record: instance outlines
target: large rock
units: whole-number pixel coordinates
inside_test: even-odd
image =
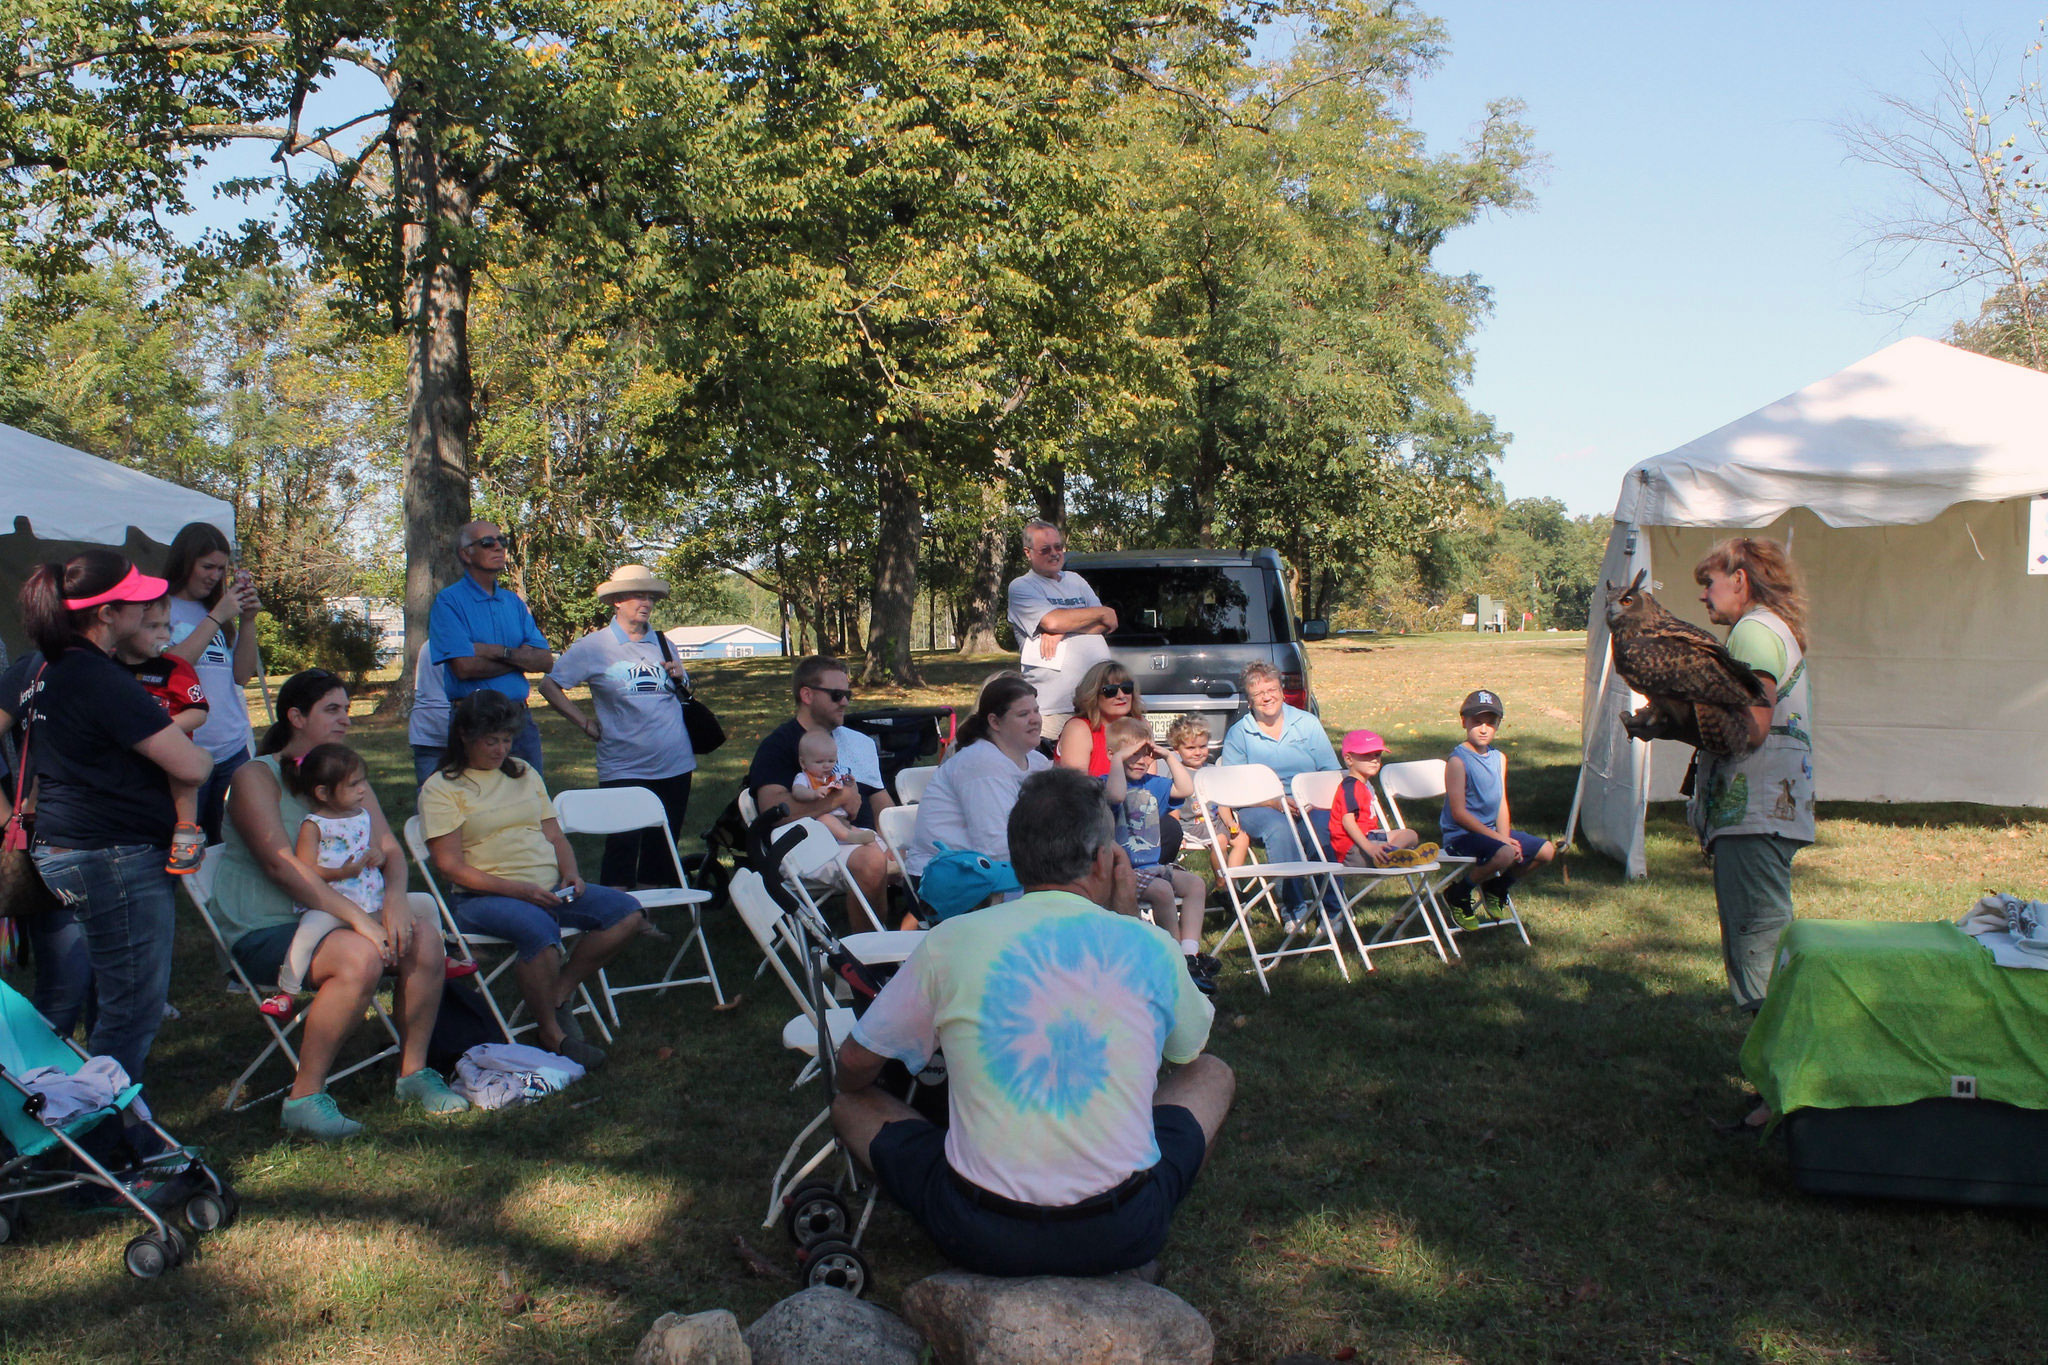
[[[915,1283],[904,1295],[904,1315],[930,1341],[941,1365],[1168,1365],[1207,1365],[1213,1359],[1214,1337],[1201,1313],[1169,1291],[1130,1277],[999,1279],[949,1270]]]
[[[924,1346],[923,1338],[896,1315],[837,1288],[817,1285],[775,1304],[743,1334],[753,1365],[918,1365]]]
[[[733,1313],[722,1309],[687,1316],[670,1312],[657,1319],[637,1348],[631,1365],[752,1365],[752,1358]]]

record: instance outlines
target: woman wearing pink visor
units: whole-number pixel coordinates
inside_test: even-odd
[[[95,548],[64,562],[37,565],[19,595],[23,622],[38,651],[0,677],[0,709],[26,719],[26,765],[36,793],[31,857],[63,909],[31,922],[38,960],[37,1006],[61,1033],[71,1031],[91,990],[97,1006],[88,1041],[91,1053],[113,1057],[138,1082],[163,1015],[170,974],[174,918],[173,879],[164,868],[176,818],[169,782],[200,783],[211,769],[211,758],[174,725],[163,707],[112,656],[113,644],[137,632],[145,605],[166,597],[167,581],[140,573],[123,555]]]

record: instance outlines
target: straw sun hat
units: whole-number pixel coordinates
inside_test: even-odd
[[[594,594],[601,600],[608,600],[615,596],[633,593],[649,593],[663,599],[670,594],[670,585],[642,565],[628,564],[618,568],[610,579],[598,585]]]

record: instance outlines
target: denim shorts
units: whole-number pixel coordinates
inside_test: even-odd
[[[1179,1105],[1160,1105],[1152,1110],[1160,1159],[1145,1182],[1112,1209],[1084,1217],[1046,1218],[982,1207],[963,1187],[945,1159],[945,1130],[925,1119],[902,1119],[883,1126],[870,1145],[870,1162],[880,1183],[930,1235],[943,1254],[965,1270],[995,1276],[1094,1276],[1134,1268],[1156,1257],[1165,1244],[1174,1210],[1190,1190],[1205,1155],[1205,1140],[1194,1114]]]
[[[455,919],[463,933],[487,935],[514,943],[521,961],[530,961],[549,948],[560,948],[563,927],[588,932],[610,928],[641,909],[638,900],[628,893],[595,883],[587,883],[584,891],[573,901],[560,905],[552,911],[512,897],[456,892],[449,903]]]

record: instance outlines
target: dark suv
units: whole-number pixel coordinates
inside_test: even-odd
[[[1155,735],[1162,737],[1179,715],[1195,715],[1209,727],[1212,747],[1220,745],[1225,729],[1248,708],[1238,682],[1243,667],[1256,660],[1269,661],[1280,670],[1286,703],[1316,713],[1303,641],[1323,639],[1328,631],[1324,621],[1297,622],[1287,597],[1283,562],[1275,549],[1259,549],[1246,554],[1222,551],[1158,550],[1068,555],[1064,568],[1083,575],[1104,604],[1116,610],[1120,627],[1106,639],[1112,654],[1138,682]]]

